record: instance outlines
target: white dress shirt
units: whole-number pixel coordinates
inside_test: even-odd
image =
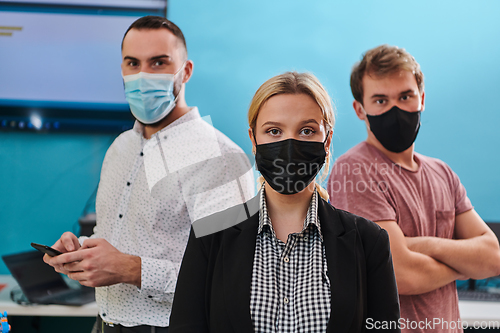
[[[235,172],[234,166],[221,167],[218,163],[203,163],[198,156],[208,159],[207,147],[197,135],[198,130],[191,132],[192,125],[202,121],[196,106],[186,114],[155,134],[147,141],[143,136],[143,126],[136,121],[133,129],[122,133],[109,148],[104,159],[96,202],[97,223],[92,238],[104,238],[121,252],[141,257],[141,288],[122,283],[110,286],[96,288],[96,299],[101,317],[106,321],[125,326],[150,325],[155,326],[168,326],[177,277],[192,223],[198,219],[249,200],[254,194],[253,174],[247,157]],[[212,130],[220,151],[220,155],[243,154],[242,149],[220,132],[209,125],[201,126]],[[228,175],[238,177],[238,186],[227,183]],[[244,168],[248,173],[235,175]],[[184,138],[186,131],[193,140]]]

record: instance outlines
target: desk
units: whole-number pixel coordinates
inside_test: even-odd
[[[489,328],[500,327],[500,302],[488,302],[466,301],[459,301],[459,307],[462,320],[467,322],[471,328],[476,321],[480,323],[489,323]]]
[[[9,275],[0,275],[0,284],[6,283],[8,285],[0,291],[0,312],[7,311],[9,316],[41,316],[64,317],[97,317],[98,309],[96,302],[89,303],[82,306],[47,305],[28,305],[26,306],[17,304],[11,301],[10,296],[10,291],[18,286],[17,283],[13,277]]]
[[[98,310],[96,303],[94,302],[81,306],[44,305],[24,306],[12,302],[10,298],[10,291],[17,286],[17,282],[9,275],[0,275],[0,283],[7,283],[6,287],[0,291],[0,311],[7,311],[8,315],[19,316],[57,316],[80,317],[96,317]],[[482,322],[497,322],[497,325],[500,325],[500,302],[486,302],[464,301],[459,301],[459,305],[462,321],[466,321],[469,325],[473,325],[475,321]]]

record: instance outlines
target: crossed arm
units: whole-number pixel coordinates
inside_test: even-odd
[[[376,222],[389,233],[395,271],[399,293],[405,295],[423,294],[443,286],[457,279],[464,279],[471,278],[480,279],[500,274],[500,253],[498,239],[473,209],[456,216],[455,225],[455,239],[448,239],[436,237],[406,237],[395,221],[382,221]]]

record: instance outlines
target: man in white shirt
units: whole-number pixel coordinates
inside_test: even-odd
[[[104,159],[96,202],[97,225],[91,238],[78,238],[70,232],[65,232],[52,247],[64,253],[56,257],[44,256],[45,262],[85,286],[96,287],[96,300],[99,307],[98,332],[115,332],[118,327],[125,327],[132,332],[168,332],[169,319],[178,272],[192,223],[209,215],[246,201],[253,196],[253,178],[250,165],[242,150],[226,136],[202,120],[196,107],[188,107],[185,100],[185,85],[193,73],[193,62],[187,59],[187,49],[183,34],[175,24],[162,17],[148,16],[136,20],[126,32],[122,44],[122,74],[124,79],[126,96],[136,121],[133,129],[122,133],[109,148]],[[218,226],[207,228],[216,232]]]

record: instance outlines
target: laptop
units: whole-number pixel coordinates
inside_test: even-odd
[[[500,242],[500,222],[486,222],[486,223],[495,234]],[[500,275],[496,276],[499,278],[500,278]]]
[[[491,292],[483,287],[476,288],[476,280],[469,279],[468,288],[464,290],[465,289],[458,290],[458,295],[460,300],[473,301],[487,301],[500,302],[500,293],[496,292]],[[495,234],[500,242],[500,223],[490,222],[485,222],[489,227]],[[500,274],[499,276],[490,278],[492,279],[496,279],[500,278]]]
[[[77,289],[70,288],[61,275],[43,261],[44,254],[38,251],[30,251],[26,252],[2,256],[2,258],[12,275],[18,283],[24,294],[31,303],[42,304],[77,305],[81,305],[95,301],[95,295],[94,288],[84,287]]]
[[[486,223],[495,234],[499,240],[500,242],[500,222],[486,222]]]

